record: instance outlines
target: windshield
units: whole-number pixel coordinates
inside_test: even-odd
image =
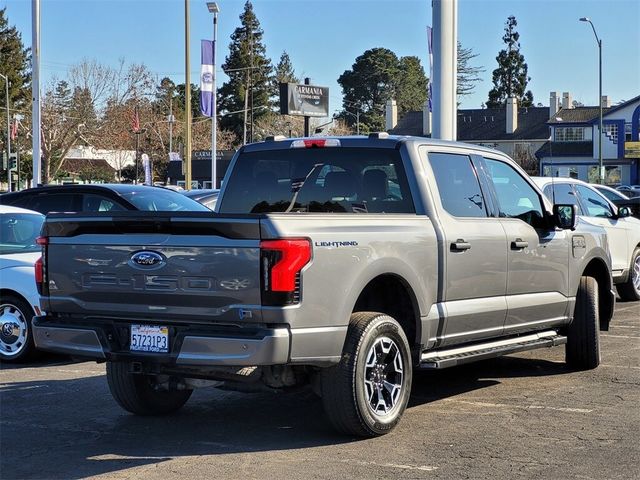
[[[312,212],[357,213],[414,213],[414,208],[401,158],[398,151],[392,149],[327,147],[320,148],[277,150],[246,153],[238,158],[221,201],[220,212],[237,214],[279,212],[295,213]]]
[[[41,247],[36,244],[36,239],[40,232],[41,227],[45,217],[43,215],[16,213],[2,213],[0,216],[0,254],[8,254],[32,252],[39,252]]]
[[[144,211],[210,211],[205,206],[179,193],[167,189],[149,187],[148,189],[123,193],[120,195],[134,205],[138,209]]]

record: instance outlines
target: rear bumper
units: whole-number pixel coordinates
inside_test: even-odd
[[[145,353],[128,351],[128,336],[122,332],[128,329],[115,322],[102,322],[90,325],[84,324],[80,326],[56,323],[57,319],[40,316],[33,319],[33,329],[34,341],[38,349],[101,360],[145,362],[180,366],[249,366],[285,364],[289,362],[290,343],[291,337],[288,327],[249,329],[243,332],[234,329],[233,335],[223,329],[202,327],[196,330],[173,327],[170,342],[170,353]]]

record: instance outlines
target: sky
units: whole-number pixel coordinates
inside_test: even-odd
[[[573,99],[588,105],[597,105],[598,85],[598,49],[590,24],[578,21],[579,17],[590,16],[603,43],[603,95],[609,95],[614,104],[640,95],[640,0],[458,0],[458,36],[464,47],[470,48],[479,56],[471,63],[486,68],[474,94],[459,99],[462,108],[480,108],[492,86],[491,74],[496,65],[495,56],[504,45],[501,39],[507,16],[516,15],[522,54],[528,64],[534,102],[549,106],[549,91],[572,92]],[[399,56],[418,56],[429,76],[426,27],[432,24],[432,9],[430,0],[253,0],[254,10],[264,32],[263,42],[275,67],[283,51],[289,53],[298,78],[310,77],[312,84],[330,87],[330,113],[341,109],[342,91],[336,80],[346,70],[351,69],[356,57],[375,47],[389,48]],[[41,68],[44,81],[64,77],[68,68],[84,59],[94,59],[114,67],[122,57],[129,63],[143,63],[160,78],[168,76],[178,83],[184,82],[184,0],[41,0]],[[199,77],[200,39],[212,38],[212,16],[208,12],[205,0],[190,0],[191,82],[197,84]],[[217,48],[219,87],[226,78],[219,69],[229,51],[230,36],[239,25],[245,0],[217,0],[220,9]],[[21,31],[24,45],[31,46],[31,0],[0,0],[0,8],[6,5],[9,22]]]

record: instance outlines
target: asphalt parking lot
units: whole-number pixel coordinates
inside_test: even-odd
[[[399,427],[392,434],[376,439],[362,440],[335,435],[326,421],[319,400],[309,392],[290,394],[245,394],[209,389],[196,390],[186,407],[172,417],[142,418],[126,414],[112,400],[106,383],[104,365],[71,362],[63,357],[48,357],[35,364],[16,366],[2,365],[0,376],[0,478],[142,478],[299,479],[400,478],[457,479],[465,478],[616,479],[640,478],[640,302],[618,304],[611,330],[602,334],[602,365],[596,370],[576,373],[564,367],[564,347],[539,350],[442,371],[416,374],[410,405]]]

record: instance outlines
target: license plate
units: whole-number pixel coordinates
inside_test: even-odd
[[[162,326],[140,325],[131,325],[130,346],[130,351],[164,353],[168,353],[169,338],[168,337],[168,327]]]

